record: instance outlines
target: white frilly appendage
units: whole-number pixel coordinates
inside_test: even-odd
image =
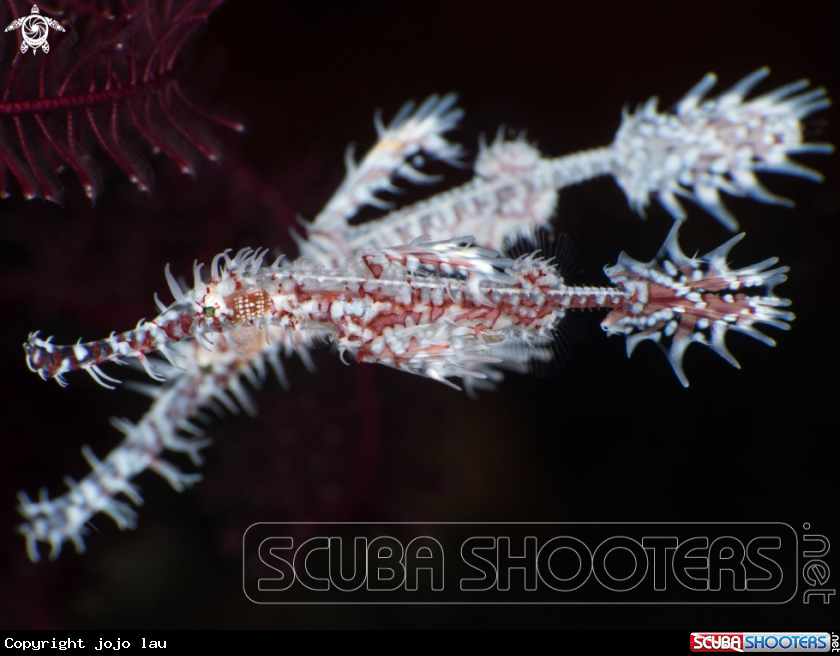
[[[427,184],[437,181],[438,177],[425,174],[418,169],[424,165],[423,155],[457,166],[462,166],[460,159],[464,153],[460,145],[449,142],[441,135],[456,128],[463,115],[463,110],[454,106],[458,97],[452,93],[442,96],[432,95],[415,110],[414,102],[406,103],[386,128],[382,123],[380,111],[376,113],[374,120],[379,140],[359,164],[354,162],[354,145],[348,147],[345,158],[347,172],[344,180],[323,209],[311,223],[304,223],[307,233],[307,240],[298,239],[301,256],[314,260],[329,258],[331,263],[337,264],[353,254],[347,247],[348,222],[366,205],[388,210],[392,204],[378,197],[377,193],[384,191],[399,193],[400,189],[392,183],[397,178],[416,184]]]
[[[733,270],[727,264],[728,253],[745,235],[741,233],[703,256],[690,258],[684,254],[677,240],[680,223],[676,221],[659,253],[649,262],[641,262],[624,253],[620,255],[617,264],[603,269],[613,283],[628,291],[634,290],[637,300],[611,312],[600,325],[607,333],[625,335],[628,358],[640,342],[650,340],[660,345],[682,385],[687,387],[689,383],[683,368],[684,353],[691,342],[707,345],[737,369],[741,367],[725,345],[725,335],[730,329],[746,334],[769,346],[775,346],[775,340],[756,329],[755,324],[763,324],[787,331],[795,315],[790,311],[777,309],[790,306],[790,301],[774,295],[774,287],[786,281],[787,266],[772,268],[779,262],[775,256],[755,265]]]
[[[656,194],[661,203],[677,221],[687,218],[677,198],[681,196],[692,199],[732,231],[737,230],[738,222],[720,201],[720,190],[736,196],[747,196],[761,202],[792,205],[791,201],[773,195],[762,186],[754,172],[770,172],[804,177],[816,181],[822,181],[820,173],[793,161],[787,156],[802,153],[831,153],[834,147],[824,143],[804,143],[802,119],[831,105],[822,86],[799,94],[809,86],[809,80],[800,80],[748,101],[744,101],[746,94],[770,72],[765,66],[746,77],[716,99],[703,100],[716,81],[716,75],[709,73],[677,103],[674,113],[661,114],[657,110],[658,99],[654,96],[632,114],[625,109],[621,126],[612,145],[614,164],[613,174],[635,211],[643,215],[651,194]]]

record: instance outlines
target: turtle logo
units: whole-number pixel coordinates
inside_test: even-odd
[[[39,47],[42,48],[44,53],[49,53],[49,45],[47,42],[48,31],[49,27],[59,31],[64,32],[64,28],[54,19],[40,15],[37,5],[32,5],[31,14],[17,19],[10,24],[5,30],[7,32],[21,28],[23,41],[21,44],[21,53],[26,53],[31,46],[34,55]]]

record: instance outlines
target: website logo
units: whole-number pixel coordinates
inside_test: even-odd
[[[29,48],[32,48],[34,55],[38,48],[42,48],[45,54],[49,52],[49,45],[47,41],[48,33],[50,27],[58,31],[65,32],[64,28],[54,19],[40,15],[39,9],[37,5],[33,5],[31,11],[30,15],[19,18],[6,27],[5,32],[21,29],[23,42],[21,45],[21,53],[26,53]]]
[[[786,653],[795,652],[827,652],[832,651],[832,640],[828,633],[797,632],[783,633],[758,633],[754,632],[728,633],[694,632],[690,638],[690,651],[695,652],[782,652]]]
[[[254,603],[459,603],[636,604],[785,604],[803,598],[799,589],[801,540],[792,526],[784,523],[683,523],[346,523],[264,523],[252,525],[243,536],[243,591]],[[830,603],[831,595],[814,586],[802,603]],[[822,585],[828,582],[828,573],[812,563],[806,574]],[[821,547],[815,554],[822,557],[829,547]]]

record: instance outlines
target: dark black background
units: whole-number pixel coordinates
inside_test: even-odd
[[[549,379],[514,377],[476,402],[435,383],[381,368],[339,365],[325,352],[313,377],[293,364],[291,395],[270,387],[259,395],[259,419],[227,419],[213,426],[204,483],[180,496],[148,472],[138,479],[146,497],[137,532],[121,533],[100,516],[83,558],[67,550],[56,563],[29,564],[15,534],[14,493],[46,486],[57,495],[63,474],[83,477],[82,443],[104,456],[120,437],[106,422],[110,415],[139,419],[148,403],[124,391],[109,392],[77,374],[66,391],[27,372],[20,346],[29,331],[40,328],[61,342],[105,336],[153,315],[152,292],[164,292],[163,264],[186,276],[194,257],[206,261],[222,248],[265,245],[293,252],[287,233],[296,212],[311,218],[341,178],[343,149],[352,140],[365,149],[374,139],[371,116],[378,106],[391,117],[406,99],[456,90],[468,115],[457,137],[474,154],[478,137],[502,124],[526,132],[544,153],[558,155],[611,142],[623,105],[658,95],[666,108],[710,70],[718,73],[722,89],[764,64],[773,69],[761,92],[806,76],[837,95],[836,2],[673,3],[669,2],[228,2],[190,44],[184,86],[207,107],[219,107],[244,120],[244,135],[221,135],[228,155],[222,166],[205,165],[194,182],[161,157],[153,159],[158,184],[150,196],[139,193],[117,171],[106,180],[106,193],[93,210],[68,175],[66,208],[16,198],[0,203],[0,419],[0,595],[0,627],[435,627],[682,628],[689,630],[830,630],[826,608],[795,603],[779,607],[255,607],[241,593],[240,531],[252,520],[556,521],[783,521],[836,538],[837,246],[839,205],[837,156],[802,158],[827,176],[824,185],[768,175],[770,190],[797,201],[793,210],[727,198],[748,237],[731,255],[734,266],[750,265],[774,254],[791,267],[790,280],[776,291],[792,300],[797,319],[773,350],[736,333],[728,341],[742,371],[695,345],[684,361],[691,388],[682,389],[659,350],[645,342],[628,361],[622,339],[604,339],[594,315],[582,321],[560,372]],[[656,204],[644,222],[632,213],[614,182],[605,178],[562,192],[555,225],[577,244],[586,282],[605,283],[601,268],[624,250],[640,260],[654,255],[672,222]],[[684,250],[706,252],[730,237],[714,219],[693,207],[681,237]],[[808,120],[812,140],[838,142],[833,108]]]

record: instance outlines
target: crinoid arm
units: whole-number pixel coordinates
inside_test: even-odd
[[[804,177],[816,181],[823,180],[819,173],[790,159],[789,155],[804,153],[830,153],[834,148],[829,144],[804,142],[803,119],[831,105],[823,87],[807,90],[809,80],[800,80],[745,102],[745,95],[770,72],[765,66],[746,77],[715,99],[703,100],[716,82],[716,76],[710,72],[678,102],[674,113],[659,113],[654,96],[632,114],[626,110],[612,146],[614,161],[613,175],[635,210],[643,215],[653,193],[677,221],[687,217],[677,197],[691,198],[730,230],[735,231],[739,224],[720,199],[720,191],[737,196],[746,196],[761,202],[792,205],[791,201],[775,196],[764,188],[756,177],[755,172],[770,172]]]
[[[725,335],[730,330],[742,332],[772,347],[776,341],[755,328],[755,324],[763,324],[787,331],[796,315],[780,308],[790,306],[790,301],[774,295],[774,287],[786,280],[787,266],[775,267],[779,259],[771,258],[755,265],[733,270],[727,264],[728,251],[744,237],[744,232],[703,256],[691,259],[682,252],[677,239],[680,222],[675,222],[662,248],[654,259],[646,263],[636,260],[623,252],[615,265],[604,270],[612,282],[632,295],[627,303],[611,312],[601,324],[606,333],[626,335],[628,357],[641,341],[650,340],[661,345],[681,384],[688,387],[688,380],[683,369],[683,359],[686,348],[693,342],[707,345],[736,368],[741,368],[725,345]]]

